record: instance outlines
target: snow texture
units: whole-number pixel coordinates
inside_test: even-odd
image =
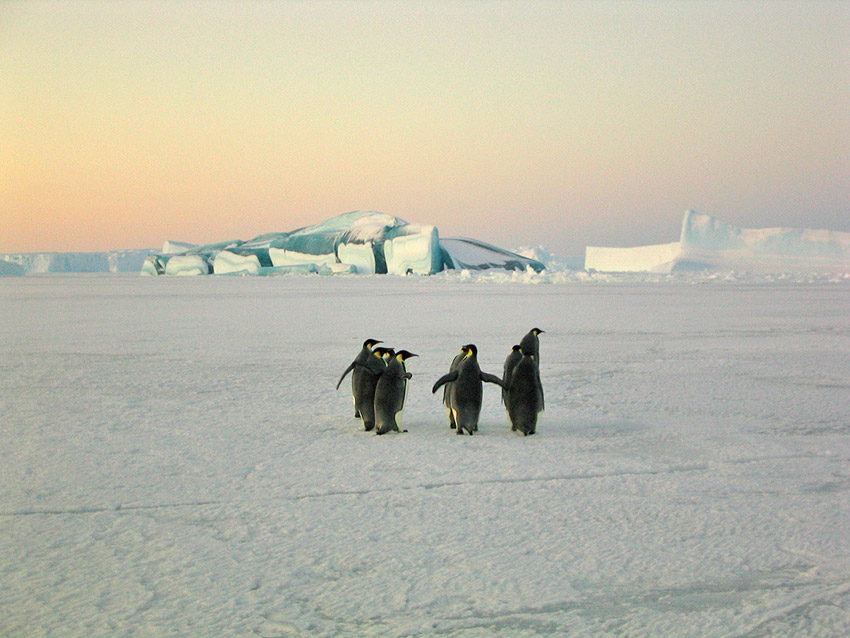
[[[557,280],[529,270],[513,273],[455,271],[431,277],[144,278],[112,274],[0,278],[0,467],[0,635],[75,638],[126,636],[442,636],[459,637],[612,636],[846,636],[850,629],[850,279],[800,284],[777,278],[730,279],[699,274],[629,277],[578,272]],[[463,343],[477,343],[482,370],[498,374],[511,347],[533,326],[541,328],[541,371],[547,405],[536,435],[525,438],[511,432],[496,385],[485,384],[480,429],[473,437],[454,436],[433,386]],[[335,392],[336,381],[369,336],[415,352],[404,422],[410,433],[375,436],[354,419],[347,383]]]
[[[850,233],[826,230],[782,228],[747,229],[734,226],[716,218],[690,211],[685,212],[679,242],[630,248],[586,247],[585,268],[603,272],[644,272],[667,273],[685,270],[742,270],[764,273],[799,272],[833,272],[850,273]]]

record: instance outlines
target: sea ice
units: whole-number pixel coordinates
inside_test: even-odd
[[[490,271],[444,272],[434,277],[293,277],[143,278],[131,275],[50,275],[0,279],[0,467],[0,635],[75,638],[126,636],[616,636],[844,636],[850,634],[850,344],[849,279],[808,283],[759,277],[633,275],[514,273]],[[479,432],[460,438],[449,429],[440,397],[430,391],[462,344],[476,343],[483,370],[499,371],[510,349],[531,327],[539,327],[545,412],[533,438],[512,434],[497,385],[485,384]],[[339,375],[369,336],[414,352],[404,422],[409,433],[376,437],[354,419],[349,387],[335,388]]]

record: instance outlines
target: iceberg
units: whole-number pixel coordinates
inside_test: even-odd
[[[167,240],[163,243],[162,254],[167,255],[182,253],[197,247],[197,244]]]
[[[376,268],[375,250],[372,241],[360,244],[356,243],[342,243],[338,246],[337,255],[342,264],[349,264],[355,268],[355,272],[359,274],[375,274]]]
[[[250,274],[267,275],[312,272],[322,274],[356,274],[431,275],[446,269],[473,269],[504,268],[508,270],[523,270],[529,267],[539,272],[545,268],[541,262],[482,242],[465,238],[441,240],[437,228],[432,225],[409,223],[401,218],[375,211],[355,211],[341,214],[319,223],[287,232],[266,233],[247,241],[232,241],[202,246],[166,241],[161,254],[148,256],[140,271],[146,275]]]
[[[213,269],[216,274],[244,274],[255,275],[259,274],[260,264],[258,257],[252,254],[246,255],[241,255],[225,250],[221,250],[215,257],[213,263]]]
[[[750,229],[738,227],[711,216],[688,210],[684,215],[679,242],[628,248],[586,247],[585,269],[603,272],[640,272],[665,273],[699,270],[743,270],[760,273],[805,272],[850,272],[850,233],[828,230],[789,228]]]
[[[440,248],[440,242],[437,229],[433,226],[415,225],[409,225],[400,229],[384,242],[383,247],[387,273],[401,275],[411,274],[428,275],[438,272],[444,268]]]
[[[601,272],[657,272],[670,271],[677,258],[681,253],[681,246],[680,241],[664,244],[641,246],[631,248],[599,247],[587,246],[584,266],[589,270],[595,270]]]
[[[546,267],[541,261],[499,248],[481,241],[467,238],[444,238],[440,242],[446,267],[450,269],[483,270],[494,268],[499,268],[507,270],[524,270],[530,268],[537,272],[543,271]]]
[[[281,249],[272,247],[268,249],[268,253],[273,266],[288,266],[313,264],[319,266],[336,263],[336,256],[333,252],[325,254],[317,254],[303,253],[291,250]]]
[[[175,276],[189,276],[210,274],[209,264],[203,256],[195,254],[187,254],[185,255],[176,255],[170,258],[167,263],[165,269],[165,274]]]

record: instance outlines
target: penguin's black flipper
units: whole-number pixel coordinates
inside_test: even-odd
[[[346,369],[340,378],[336,386],[337,391],[345,377],[345,376],[355,368],[356,362],[353,361]]]
[[[504,383],[502,379],[496,376],[482,371],[480,375],[481,380],[487,382],[492,383],[498,385],[504,389],[505,387]]]
[[[432,393],[436,393],[439,388],[446,383],[452,382],[458,379],[458,371],[456,370],[445,375],[438,380],[434,385],[432,389]]]

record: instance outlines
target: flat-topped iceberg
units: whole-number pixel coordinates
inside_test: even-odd
[[[295,272],[382,274],[404,275],[408,274],[431,275],[446,269],[474,269],[503,268],[509,270],[524,270],[529,267],[539,272],[545,268],[541,262],[476,240],[464,239],[440,240],[438,229],[434,225],[412,224],[400,218],[375,211],[355,211],[336,216],[323,222],[288,232],[268,233],[247,241],[240,240],[200,246],[167,241],[161,254],[150,255],[140,271],[143,275],[176,274],[255,274],[264,275]],[[178,267],[168,268],[176,258]],[[174,250],[185,245],[185,250]]]
[[[732,225],[714,217],[689,210],[684,215],[679,242],[627,248],[597,247],[587,246],[584,267],[601,272],[643,272],[664,273],[699,270],[743,270],[762,273],[801,272],[850,272],[850,233],[826,230],[783,228],[748,229]]]

